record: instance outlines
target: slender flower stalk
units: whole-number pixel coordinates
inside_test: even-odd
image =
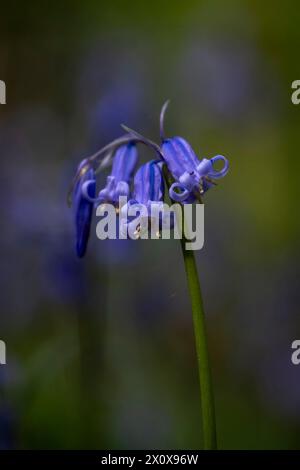
[[[213,387],[212,382],[209,358],[204,310],[201,290],[194,253],[192,250],[186,250],[185,245],[185,240],[181,239],[181,244],[189,292],[192,308],[193,321],[195,338],[199,377],[202,418],[203,438],[205,450],[212,450],[217,448],[216,426]]]
[[[187,228],[184,218],[182,222],[184,229],[182,232],[182,237],[180,241],[185,268],[189,294],[191,301],[197,360],[199,377],[202,420],[203,446],[205,450],[212,450],[217,449],[217,442],[215,412],[213,386],[212,381],[209,358],[205,317],[200,282],[198,274],[194,251],[186,249],[186,238],[183,234],[187,234]],[[167,186],[170,188],[174,180],[164,165],[164,174]]]

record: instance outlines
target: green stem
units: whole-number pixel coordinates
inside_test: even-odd
[[[192,309],[197,358],[200,388],[200,393],[202,416],[202,422],[204,449],[209,450],[217,449],[217,443],[215,413],[213,390],[209,359],[204,311],[201,291],[194,251],[186,249],[186,236],[188,229],[186,222],[183,217],[181,228],[181,244],[186,273]],[[163,172],[168,189],[174,181],[166,165],[164,165]],[[196,196],[199,203],[203,204],[201,196],[198,193]],[[179,213],[178,220],[181,220]]]
[[[185,267],[189,291],[192,307],[194,329],[198,367],[200,386],[200,392],[202,415],[203,438],[204,442],[204,449],[208,450],[217,449],[216,427],[213,390],[209,360],[205,320],[201,290],[194,253],[192,250],[186,250],[185,244],[186,240],[182,237],[181,244]]]

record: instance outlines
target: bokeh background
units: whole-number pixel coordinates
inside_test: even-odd
[[[0,366],[0,449],[150,448],[172,449],[200,448],[202,443],[197,371],[191,313],[179,243],[175,241],[98,241],[93,228],[87,255],[82,261],[75,257],[72,213],[65,204],[68,185],[80,160],[119,135],[122,122],[157,140],[159,108],[168,97],[172,101],[166,117],[167,134],[185,136],[201,157],[222,153],[230,159],[231,171],[205,198],[205,248],[196,254],[207,316],[215,393],[219,447],[223,449],[299,449],[300,389],[300,368],[291,364],[291,342],[300,338],[299,295],[300,268],[298,190],[300,169],[299,146],[300,107],[291,104],[291,82],[300,78],[299,52],[300,38],[300,10],[297,2],[224,1],[113,1],[17,1],[1,2],[0,57],[0,78],[7,84],[7,104],[0,106],[1,194],[1,262],[0,337],[7,344],[7,365]],[[141,161],[151,157],[143,148]]]

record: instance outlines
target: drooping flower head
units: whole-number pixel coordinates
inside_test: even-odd
[[[214,183],[213,179],[219,179],[226,175],[228,168],[228,161],[224,156],[220,155],[215,156],[210,159],[204,158],[200,161],[189,143],[181,137],[165,138],[164,131],[164,116],[169,102],[167,101],[162,108],[160,118],[161,152],[171,174],[176,181],[170,187],[169,192],[171,199],[180,202],[190,201],[195,198],[204,194]],[[214,165],[218,162],[223,162],[223,167],[220,171],[215,170]]]
[[[217,155],[209,159],[204,158],[200,161],[189,143],[181,137],[165,138],[164,131],[164,116],[169,102],[167,101],[162,108],[160,116],[160,125],[161,147],[137,132],[124,126],[122,127],[135,138],[156,150],[162,160],[164,160],[170,173],[175,181],[171,186],[169,190],[169,194],[171,199],[177,202],[186,203],[190,203],[198,199],[212,186],[216,184],[214,179],[219,179],[227,174],[229,166],[228,161],[223,155]],[[218,162],[222,162],[224,167],[220,170],[215,170],[214,165]]]
[[[104,147],[90,157],[83,160],[78,168],[69,193],[73,195],[75,214],[76,238],[76,250],[79,258],[85,254],[90,231],[93,210],[95,205],[106,203],[113,203],[118,213],[120,197],[130,198],[130,185],[138,159],[136,143],[144,143],[155,151],[160,160],[152,160],[139,168],[134,178],[134,185],[132,197],[122,209],[122,214],[130,208],[142,212],[142,219],[147,221],[147,230],[154,220],[159,231],[166,227],[174,227],[174,218],[170,220],[170,213],[164,210],[164,180],[162,172],[162,168],[165,162],[167,169],[173,180],[169,189],[170,198],[176,202],[187,203],[193,202],[197,199],[201,201],[201,197],[209,188],[215,184],[214,179],[222,178],[228,172],[228,160],[220,154],[212,158],[199,160],[189,143],[181,137],[164,138],[164,117],[168,102],[166,102],[161,110],[160,119],[160,128],[161,142],[160,146],[136,132],[124,126],[127,133]],[[96,174],[111,163],[112,161],[112,170],[103,189],[96,195]],[[126,231],[134,226],[136,222],[136,216],[121,222],[121,230]],[[215,162],[223,162],[223,168],[217,171],[214,166]],[[153,217],[153,206],[157,215]],[[137,228],[137,239],[141,232]],[[147,213],[143,213],[145,207]]]

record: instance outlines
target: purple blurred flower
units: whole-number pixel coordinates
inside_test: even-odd
[[[120,122],[127,120],[136,124],[141,118],[145,104],[145,98],[149,80],[147,70],[147,65],[143,59],[144,55],[133,53],[126,45],[127,43],[122,33],[122,42],[115,41],[105,44],[103,40],[98,44],[94,44],[88,53],[85,53],[80,66],[75,99],[77,103],[78,115],[87,125],[88,139],[93,146],[101,146],[104,141],[116,138]]]
[[[189,101],[196,107],[200,106],[206,115],[214,114],[223,118],[237,120],[245,116],[249,117],[249,110],[260,107],[259,99],[261,95],[260,91],[265,88],[260,84],[265,83],[265,74],[264,65],[260,63],[254,45],[247,41],[233,42],[219,33],[219,37],[214,34],[213,38],[200,39],[197,35],[188,43],[182,58],[179,62],[179,80],[184,82],[186,93],[185,100]]]

